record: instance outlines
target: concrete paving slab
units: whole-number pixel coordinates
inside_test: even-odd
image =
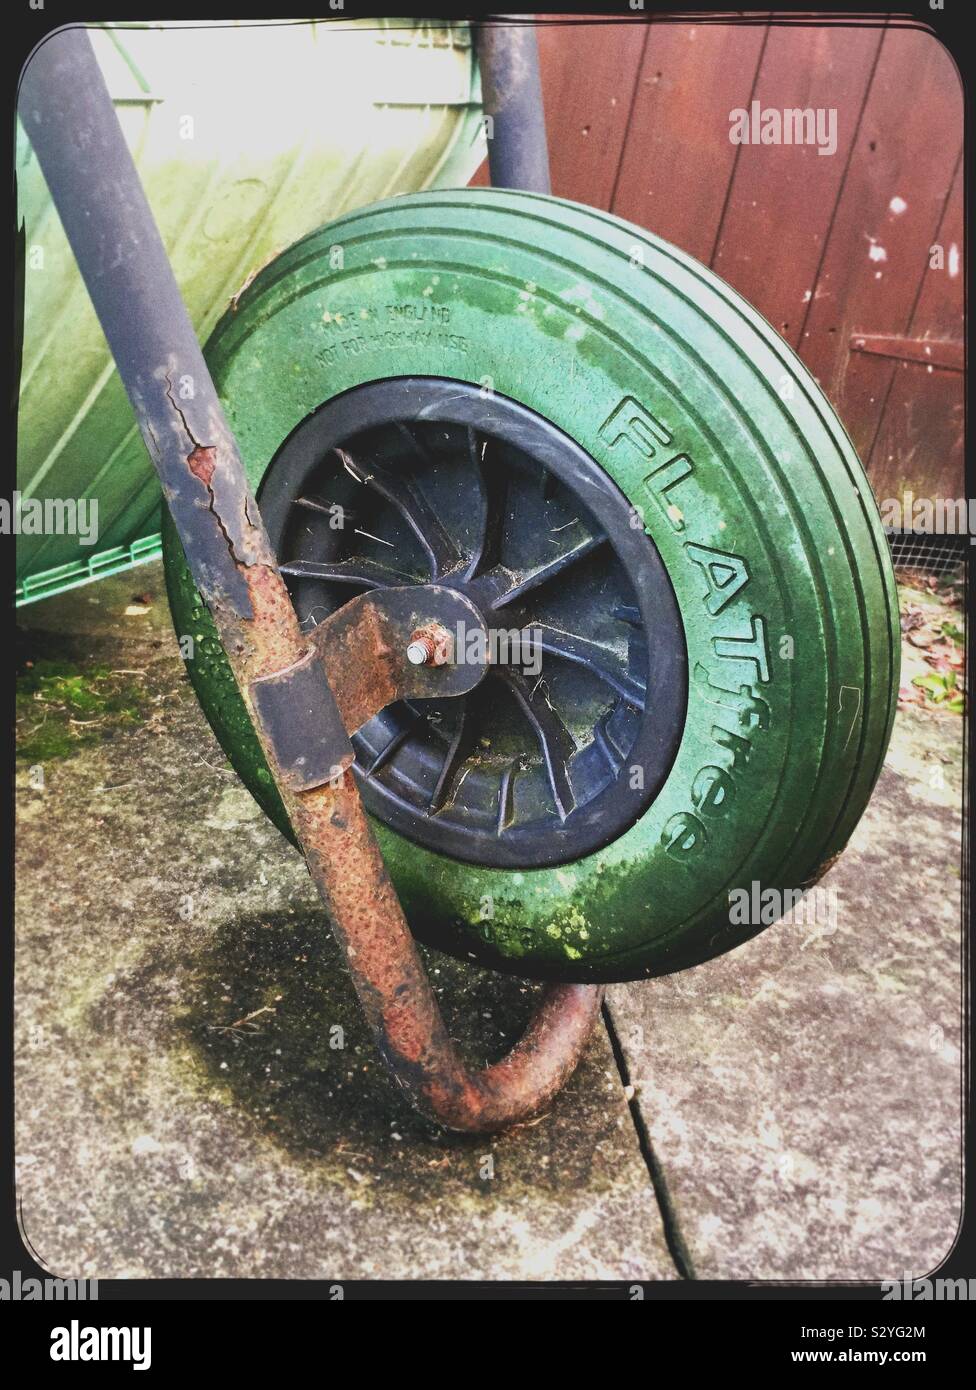
[[[836,926],[778,923],[738,950],[692,971],[647,984],[613,987],[608,1006],[636,1091],[636,1103],[655,1154],[691,1268],[699,1279],[877,1280],[931,1272],[954,1244],[961,1208],[961,849],[962,721],[957,715],[900,710],[886,766],[870,805],[847,850],[821,884],[836,893]],[[927,669],[914,651],[906,656],[906,672]]]
[[[41,687],[20,704],[18,733],[34,757],[18,766],[17,790],[16,1098],[18,1195],[26,1237],[52,1271],[64,1277],[231,1277],[451,1279],[669,1279],[676,1275],[605,1029],[599,1029],[577,1074],[546,1116],[499,1139],[455,1138],[433,1131],[416,1118],[395,1091],[376,1056],[299,857],[264,819],[227,764],[181,671],[157,565],[21,610],[35,683],[75,681],[90,705],[67,730],[69,756],[38,752],[63,747]],[[473,1059],[499,1055],[520,1028],[532,1001],[527,987],[428,953],[449,1019]]]

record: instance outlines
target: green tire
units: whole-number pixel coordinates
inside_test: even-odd
[[[867,803],[883,762],[896,707],[900,643],[894,578],[876,503],[852,444],[826,398],[797,357],[762,317],[706,267],[630,223],[567,201],[507,191],[467,189],[395,198],[342,218],[297,243],[263,270],[209,339],[207,359],[256,493],[281,443],[323,402],[364,383],[405,376],[434,376],[480,385],[525,405],[573,438],[622,489],[658,548],[677,596],[687,649],[689,698],[680,746],[664,786],[636,823],[603,848],[565,865],[516,872],[457,862],[375,824],[386,862],[416,937],[452,953],[532,978],[607,982],[674,972],[738,946],[766,924],[731,920],[731,889],[803,889],[844,848]],[[262,807],[287,835],[290,829],[215,633],[190,577],[175,530],[166,516],[163,543],[175,630],[196,639],[189,676],[223,748]]]

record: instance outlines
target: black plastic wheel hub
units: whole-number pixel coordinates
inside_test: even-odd
[[[574,861],[612,841],[634,823],[662,787],[680,743],[687,703],[687,655],[676,598],[660,556],[623,493],[571,438],[525,406],[465,383],[435,378],[396,378],[362,385],[330,401],[306,419],[280,448],[260,488],[260,508],[300,618],[309,629],[364,589],[435,582],[459,589],[478,606],[492,635],[492,668],[467,697],[391,705],[353,736],[360,789],[368,810],[398,832],[435,851],[491,867],[528,868]]]

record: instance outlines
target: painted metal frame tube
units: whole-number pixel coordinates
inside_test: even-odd
[[[549,987],[519,1044],[499,1063],[481,1072],[469,1072],[449,1036],[361,803],[347,760],[325,781],[308,779],[297,787],[276,761],[273,733],[256,715],[252,683],[303,669],[305,679],[311,644],[301,630],[228,426],[86,32],[79,28],[59,30],[38,46],[23,72],[19,109],[108,341],[175,520],[194,579],[209,607],[316,885],[322,897],[366,1015],[393,1074],[421,1112],[450,1127],[471,1132],[502,1128],[543,1109],[575,1066],[600,1008],[601,991],[585,986]],[[361,652],[366,677],[377,653]]]
[[[477,49],[482,79],[483,105],[486,117],[490,117],[488,148],[489,167],[492,186],[549,194],[551,190],[548,150],[535,26],[529,16],[495,16],[481,23],[477,35]]]

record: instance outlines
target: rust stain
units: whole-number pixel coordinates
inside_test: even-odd
[[[217,451],[214,446],[198,446],[187,456],[187,462],[192,473],[210,489],[217,462]]]

